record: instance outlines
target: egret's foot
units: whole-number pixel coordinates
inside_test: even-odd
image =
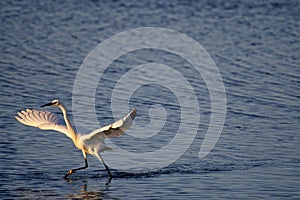
[[[74,173],[75,173],[75,170],[74,172],[71,168],[64,177],[65,178],[66,178],[70,175]]]
[[[110,177],[108,181],[107,181],[105,185],[107,185],[107,187],[110,183],[112,179],[112,177]]]

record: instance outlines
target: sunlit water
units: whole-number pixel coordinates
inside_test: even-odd
[[[299,123],[300,77],[299,58],[300,52],[299,39],[300,3],[296,1],[271,1],[252,3],[217,2],[161,1],[149,3],[145,1],[87,2],[45,3],[41,1],[33,3],[0,1],[1,28],[0,43],[1,53],[0,63],[1,67],[0,80],[1,92],[0,113],[1,122],[0,147],[0,199],[35,198],[66,199],[130,199],[135,198],[180,199],[184,197],[195,198],[233,198],[244,199],[271,198],[300,198]],[[35,108],[57,97],[63,101],[72,117],[72,91],[76,73],[87,54],[102,41],[122,31],[144,26],[165,27],[179,31],[195,39],[207,50],[220,70],[226,90],[227,100],[227,112],[225,125],[221,137],[212,152],[202,160],[198,158],[199,149],[210,119],[210,97],[203,80],[195,74],[188,63],[175,55],[157,50],[143,50],[127,54],[115,61],[100,81],[96,93],[96,108],[99,121],[103,125],[111,122],[112,118],[110,103],[111,89],[120,76],[130,67],[149,62],[162,63],[173,67],[183,73],[195,89],[198,99],[201,112],[201,120],[197,137],[191,146],[179,160],[167,167],[150,171],[142,171],[138,169],[127,172],[112,170],[116,177],[107,186],[108,177],[104,167],[94,158],[88,157],[90,168],[77,173],[68,180],[61,178],[70,169],[84,164],[81,152],[75,149],[71,141],[62,134],[50,131],[43,131],[20,124],[13,118],[18,111],[25,108]],[[147,125],[149,121],[148,111],[151,105],[162,104],[172,117],[163,129],[164,137],[154,137],[145,139],[127,140],[128,136],[124,136],[114,141],[129,151],[150,152],[167,144],[177,131],[180,118],[178,102],[170,90],[155,85],[137,91],[130,104],[140,110],[136,120],[139,125]],[[51,108],[52,113],[60,111]],[[126,157],[119,160],[126,162]]]

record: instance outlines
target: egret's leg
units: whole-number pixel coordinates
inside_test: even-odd
[[[84,157],[85,165],[86,166],[78,168],[72,169],[70,169],[66,175],[63,177],[66,178],[70,175],[76,172],[76,171],[88,168],[88,164],[86,154],[83,150],[82,152]]]
[[[103,162],[104,165],[110,177],[112,178],[112,175],[108,166]]]
[[[107,181],[105,185],[109,185],[112,179],[112,177],[110,177],[108,181]]]
[[[108,173],[111,178],[113,177],[108,166],[106,165],[102,157],[99,153],[95,153],[95,156],[104,164],[105,168],[106,169]]]

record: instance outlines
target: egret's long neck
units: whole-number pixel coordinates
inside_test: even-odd
[[[67,114],[67,112],[64,106],[62,104],[58,106],[61,110],[62,110],[64,119],[67,126],[68,131],[71,138],[74,142],[77,140],[77,134],[74,129],[69,120]]]

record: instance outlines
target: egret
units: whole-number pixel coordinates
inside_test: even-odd
[[[136,115],[136,109],[132,109],[128,115],[121,119],[111,124],[95,130],[87,134],[82,134],[75,131],[69,120],[67,115],[67,111],[62,103],[58,100],[53,100],[52,102],[45,104],[40,107],[53,106],[60,108],[63,114],[64,122],[66,123],[61,123],[60,118],[55,114],[48,111],[35,110],[27,109],[18,113],[18,116],[15,116],[16,120],[25,125],[37,127],[43,130],[53,130],[64,133],[68,137],[72,140],[74,144],[78,149],[82,151],[85,163],[85,166],[69,170],[64,177],[65,178],[79,170],[88,168],[87,155],[88,154],[96,157],[99,161],[103,163],[111,179],[112,175],[109,168],[104,161],[100,153],[106,150],[110,150],[112,148],[107,147],[104,142],[105,138],[112,138],[117,137],[123,134],[127,130],[131,127],[133,120]]]

